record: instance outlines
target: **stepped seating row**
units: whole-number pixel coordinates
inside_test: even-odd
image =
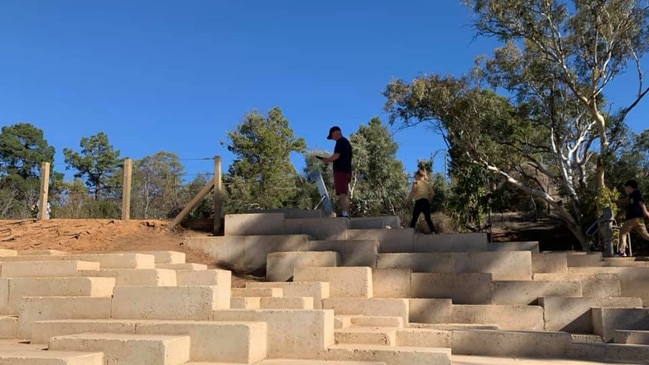
[[[183,254],[156,252],[86,255],[49,251],[20,252],[0,249],[0,335],[13,342],[6,346],[0,341],[0,364],[92,364],[97,363],[192,364],[452,364],[453,354],[593,359],[643,363],[649,356],[647,309],[643,307],[645,292],[633,284],[644,278],[646,267],[621,261],[603,260],[600,255],[571,253],[541,253],[533,242],[491,244],[483,234],[423,236],[409,230],[393,229],[396,221],[389,217],[358,220],[310,218],[275,218],[276,232],[258,230],[265,225],[256,215],[226,217],[226,227],[234,228],[232,217],[241,224],[233,236],[193,239],[195,249],[238,258],[243,266],[268,265],[274,259],[277,274],[288,275],[292,282],[248,282],[245,288],[231,288],[230,272],[187,263]],[[20,337],[32,343],[16,345]],[[245,235],[250,232],[272,236]]]

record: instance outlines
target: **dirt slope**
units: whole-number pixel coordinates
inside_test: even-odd
[[[65,219],[35,220],[0,220],[0,248],[23,250],[42,250],[49,249],[74,252],[100,252],[123,251],[158,250],[180,251],[187,253],[187,262],[213,264],[203,256],[186,250],[182,243],[185,236],[195,233],[178,229],[172,231],[167,229],[169,221],[151,220],[132,220],[128,221],[100,219]]]

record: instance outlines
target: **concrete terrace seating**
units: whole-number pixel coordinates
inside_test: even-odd
[[[649,356],[649,299],[649,266],[630,258],[603,259],[601,255],[572,252],[540,252],[536,242],[489,243],[485,234],[422,235],[400,227],[396,217],[356,218],[326,218],[309,211],[276,211],[226,216],[224,237],[190,237],[184,245],[205,253],[226,267],[247,272],[266,272],[268,281],[249,281],[244,287],[232,288],[230,271],[187,262],[184,253],[161,251],[84,254],[55,251],[24,251],[0,250],[0,364],[204,364],[316,365],[407,364],[468,364],[473,355],[491,357],[495,363],[507,364],[507,358],[532,358],[646,363]]]

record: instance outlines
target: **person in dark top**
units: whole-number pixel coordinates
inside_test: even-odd
[[[638,183],[634,180],[628,180],[624,185],[624,189],[626,197],[618,200],[619,203],[627,203],[625,220],[620,230],[619,234],[618,255],[623,256],[627,256],[626,251],[627,246],[626,237],[628,233],[634,230],[642,236],[645,240],[649,240],[649,232],[648,234],[644,221],[644,217],[649,218],[649,214],[643,201],[641,192],[638,189]]]
[[[345,217],[349,217],[350,200],[349,197],[349,183],[351,182],[352,168],[352,147],[348,139],[343,136],[340,127],[334,126],[330,128],[327,139],[336,141],[334,152],[331,156],[322,158],[322,162],[333,162],[334,184],[336,195],[338,195],[341,208],[341,216]]]

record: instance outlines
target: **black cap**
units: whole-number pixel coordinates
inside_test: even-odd
[[[329,133],[327,137],[326,138],[330,140],[334,138],[332,136],[333,132],[338,131],[340,132],[341,131],[340,127],[336,126],[334,126],[330,128]]]
[[[624,185],[624,186],[628,186],[635,190],[636,189],[638,189],[638,185],[637,181],[633,180],[628,180]]]

